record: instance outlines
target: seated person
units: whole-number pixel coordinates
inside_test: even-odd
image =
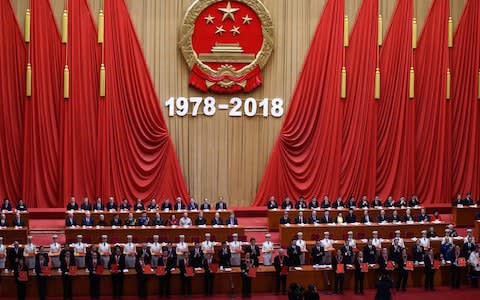
[[[157,200],[153,198],[148,205],[147,208],[148,211],[156,211],[158,209],[158,205],[156,201]]]
[[[336,219],[336,223],[339,224],[343,224],[345,221],[342,213],[340,211],[337,215]]]
[[[317,215],[317,211],[315,210],[313,210],[311,214],[311,217],[309,219],[309,224],[319,224],[321,221],[319,217]]]
[[[229,217],[228,218],[226,222],[227,225],[238,225],[238,221],[234,213],[235,212],[231,212]]]
[[[162,226],[164,225],[164,221],[161,216],[159,212],[156,212],[155,216],[152,221],[152,225],[155,226]]]
[[[108,224],[105,220],[105,216],[102,214],[100,214],[99,217],[99,221],[97,222],[97,226],[108,226]]]
[[[466,206],[471,206],[475,204],[475,203],[472,197],[472,193],[470,192],[469,191],[466,195],[465,199],[463,199],[463,204]]]
[[[348,213],[346,217],[346,222],[349,223],[355,223],[357,222],[355,213],[354,212],[353,208],[350,208]]]
[[[4,198],[1,208],[1,211],[4,212],[11,212],[12,210],[12,206],[9,199],[8,198]]]
[[[174,210],[178,211],[183,210],[185,210],[185,206],[183,202],[181,197],[177,197],[176,200],[176,202],[174,206]]]
[[[327,224],[328,223],[333,223],[333,219],[334,218],[330,217],[330,213],[327,209],[326,211],[324,211],[323,217],[321,219],[321,223]]]
[[[91,216],[90,211],[85,211],[85,215],[83,219],[82,220],[81,225],[84,226],[89,226],[89,227],[94,225],[94,221],[92,217]]]
[[[123,198],[119,208],[120,208],[120,211],[130,211],[131,207],[131,206],[127,198]]]
[[[137,211],[144,211],[145,209],[145,207],[142,201],[142,199],[138,198],[137,197],[136,202],[134,206],[134,210]]]
[[[295,206],[296,209],[306,209],[308,206],[303,196],[300,196],[300,197],[296,203]]]
[[[23,199],[19,199],[19,200],[16,206],[16,211],[27,211],[27,207]]]
[[[324,208],[329,208],[331,204],[329,199],[328,196],[324,196],[324,200],[323,198],[321,205],[321,208],[326,209]]]
[[[149,217],[148,217],[146,212],[145,211],[141,213],[143,214],[138,218],[138,226],[149,226],[150,221]]]
[[[168,198],[166,198],[162,204],[161,206],[161,210],[164,211],[171,211],[172,209],[172,204],[170,203],[170,199]]]
[[[107,212],[108,211],[116,211],[118,208],[118,206],[116,202],[115,201],[114,197],[109,197],[108,201],[106,205]]]
[[[187,212],[184,212],[182,217],[180,218],[179,222],[179,226],[192,226],[192,221],[190,217],[189,217]]]
[[[430,217],[426,214],[426,211],[424,207],[423,209],[422,207],[421,212],[418,218],[418,222],[428,222],[430,221]]]
[[[281,206],[283,210],[284,209],[293,209],[294,207],[294,205],[290,198],[287,195],[283,201]]]
[[[316,197],[313,197],[311,201],[308,206],[311,209],[316,209],[320,207],[320,205]]]
[[[403,208],[408,206],[408,204],[405,198],[406,197],[401,196],[403,197],[400,197],[399,201],[395,204],[395,207],[399,208]]]
[[[81,210],[88,211],[92,210],[92,206],[89,201],[89,198],[84,196],[83,201],[80,207]]]
[[[362,223],[371,223],[373,221],[371,217],[369,216],[369,212],[368,210],[364,210],[362,218]]]
[[[224,223],[220,216],[220,213],[216,212],[214,218],[212,220],[211,224],[214,225],[224,225]]]
[[[203,202],[200,207],[201,210],[210,210],[211,208],[211,206],[209,202],[208,198],[204,198]]]
[[[76,220],[74,216],[73,212],[69,211],[71,212],[68,212],[68,215],[65,221],[65,226],[69,227],[78,225],[76,224]]]
[[[303,211],[299,211],[298,214],[298,215],[295,219],[295,224],[307,224],[307,221],[303,215]]]
[[[369,208],[370,206],[370,204],[369,204],[367,196],[363,196],[360,202],[358,207],[361,208]]]
[[[480,220],[480,211],[476,216],[475,218],[476,220]]]
[[[25,222],[21,219],[21,215],[20,212],[16,212],[15,217],[13,221],[13,226],[19,227],[23,227],[25,226]]]
[[[397,210],[394,210],[392,214],[391,221],[393,223],[398,223],[402,221],[400,216],[398,214]]]
[[[104,206],[102,202],[102,199],[101,198],[97,198],[95,203],[93,207],[93,210],[96,211],[104,211]]]
[[[371,207],[381,207],[383,206],[381,200],[379,196],[377,196],[374,198],[374,202],[373,200]]]
[[[70,197],[69,203],[67,205],[67,211],[74,210],[78,210],[78,205],[75,201],[75,197],[71,196],[73,197]]]
[[[395,201],[392,196],[389,196],[385,202],[383,206],[387,208],[395,207]]]
[[[190,210],[198,210],[198,205],[195,200],[194,198],[190,198],[190,200],[187,206],[187,209]]]
[[[0,217],[0,227],[5,228],[3,227],[8,227],[8,223],[5,213],[2,213]]]
[[[438,237],[437,233],[435,231],[433,226],[431,226],[428,231],[427,233],[427,237],[430,238],[434,238]]]
[[[278,205],[274,196],[271,196],[269,199],[268,203],[267,204],[267,209],[277,209],[278,207]]]
[[[223,196],[220,196],[218,201],[215,206],[215,209],[218,210],[225,210],[227,209],[227,205],[226,201],[225,201]]]
[[[347,202],[346,205],[346,207],[350,209],[351,208],[356,208],[357,205],[356,202],[355,198],[352,195]]]
[[[111,226],[121,226],[122,224],[122,219],[121,221],[120,216],[119,214],[115,214],[115,215],[112,220],[111,222]]]
[[[411,207],[415,207],[420,206],[420,202],[417,196],[415,195],[413,195],[409,203],[410,208]]]
[[[177,220],[175,215],[173,213],[169,218],[166,223],[167,226],[177,226],[178,224],[178,220]]]
[[[440,216],[439,211],[438,209],[434,209],[432,219],[432,221],[441,221],[441,217]]]
[[[388,223],[389,221],[385,213],[384,209],[381,209],[380,212],[379,216],[377,218],[377,222],[380,223]]]
[[[204,217],[203,211],[199,211],[198,215],[195,220],[195,225],[199,226],[206,225],[207,223],[206,219]]]
[[[124,223],[127,226],[135,226],[136,224],[136,220],[133,215],[134,214],[130,212],[128,215],[128,216]]]
[[[333,203],[331,207],[337,209],[339,208],[343,208],[344,206],[343,202],[341,197],[338,197],[334,203]]]
[[[406,222],[413,222],[414,220],[412,214],[411,216],[411,212],[410,208],[407,208],[406,211],[406,213],[404,217],[403,216],[403,221]]]
[[[449,235],[447,236],[452,237],[457,237],[458,235],[457,231],[455,229],[453,224],[449,224],[448,227],[449,231]]]
[[[288,211],[285,211],[283,215],[280,219],[280,222],[278,223],[283,224],[289,224],[291,223],[288,213]]]

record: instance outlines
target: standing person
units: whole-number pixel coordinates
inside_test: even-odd
[[[0,237],[0,273],[4,269],[6,268],[6,264],[7,248],[3,243],[3,237]]]
[[[50,245],[49,253],[49,257],[51,257],[51,263],[52,267],[56,269],[60,268],[60,258],[59,258],[62,248],[60,243],[58,243],[58,235],[53,235],[52,238],[52,242]]]
[[[278,254],[274,259],[274,264],[276,276],[276,294],[278,295],[280,292],[280,287],[282,291],[283,296],[284,295],[286,294],[286,284],[288,272],[289,262],[288,258],[285,254],[285,253],[284,249],[279,249]]]
[[[216,269],[219,266],[215,264],[217,263],[213,257],[212,253],[206,253],[203,261],[204,277],[204,288],[205,296],[211,296],[213,295],[213,291],[215,275]]]
[[[14,272],[14,276],[17,288],[17,299],[21,300],[25,299],[28,279],[28,269],[26,265],[23,257],[20,257],[13,267]]]
[[[251,269],[255,268],[254,262],[253,261],[250,256],[250,252],[246,252],[244,261],[243,259],[241,263],[241,264],[242,286],[242,297],[246,297],[250,298],[251,296],[251,282],[252,278],[251,278],[249,273]]]
[[[36,255],[35,258],[35,271],[37,280],[39,299],[42,300],[46,299],[47,289],[47,281],[49,273],[44,272],[49,270],[44,270],[49,268],[49,258],[47,253],[44,253],[43,248],[44,247],[40,246],[39,251]]]
[[[158,261],[158,266],[163,267],[164,271],[162,275],[157,272],[157,275],[159,275],[159,293],[160,297],[164,296],[168,298],[170,297],[170,290],[171,272],[176,266],[176,255],[174,255],[175,251],[171,251],[170,255],[167,248],[163,250],[163,255]]]
[[[337,250],[337,254],[332,259],[332,268],[335,274],[334,293],[337,294],[343,294],[345,266],[346,268],[346,266],[343,255],[341,249]]]
[[[226,241],[222,241],[222,246],[218,253],[219,261],[221,267],[224,268],[230,268],[231,266],[231,255],[232,257],[231,250],[230,250]]]
[[[397,273],[398,278],[396,284],[396,290],[399,291],[401,287],[402,291],[406,291],[406,287],[408,279],[408,274],[407,265],[408,257],[407,252],[405,248],[401,249],[401,254],[395,262],[397,265]]]
[[[393,282],[390,277],[388,273],[382,272],[380,275],[379,279],[376,284],[377,291],[374,300],[392,300],[392,297],[391,290],[393,287]]]
[[[325,250],[322,245],[322,244],[321,240],[317,240],[315,245],[312,249],[312,255],[311,253],[312,261],[313,265],[320,265],[324,264]]]
[[[126,255],[122,254],[120,246],[116,245],[114,249],[114,252],[110,258],[109,262],[108,267],[111,273],[112,285],[112,291],[113,299],[120,299],[123,295],[123,282],[124,280],[123,271],[125,268],[125,256]]]
[[[89,290],[90,296],[92,300],[99,299],[100,295],[100,274],[98,273],[103,267],[102,261],[99,256],[97,251],[92,251],[88,257],[86,261],[86,266],[89,272],[88,276],[89,278]]]
[[[73,251],[69,250],[65,250],[63,254],[60,259],[61,265],[61,269],[63,285],[63,296],[64,300],[68,299],[72,299],[72,288],[73,274],[71,274],[71,270],[75,267],[76,267],[76,262],[74,256]]]
[[[435,271],[434,266],[434,262],[433,249],[429,249],[426,256],[425,257],[424,262],[425,282],[424,286],[425,290],[435,291],[434,290],[434,273]]]
[[[249,258],[252,260],[255,267],[258,267],[259,263],[259,259],[258,258],[260,254],[260,248],[256,245],[256,241],[255,238],[251,238],[250,240],[250,244],[246,247],[245,253],[249,253]]]
[[[240,266],[241,262],[242,244],[242,242],[238,240],[238,235],[239,234],[235,233],[232,235],[233,241],[229,243],[229,247],[231,252],[231,266]]]
[[[313,284],[309,284],[307,289],[308,290],[304,291],[303,297],[304,296],[303,300],[319,300],[319,295],[316,286]]]
[[[461,253],[461,249],[459,245],[456,245],[455,248],[454,253],[454,257],[452,261],[451,272],[451,288],[456,289],[460,288],[461,280],[462,266],[459,265],[459,260],[463,258]]]
[[[471,252],[468,259],[468,262],[471,268],[470,271],[471,276],[472,280],[471,281],[472,287],[477,288],[478,288],[478,279],[480,276],[480,245],[476,245],[476,250]]]
[[[111,256],[112,254],[111,250],[111,246],[108,242],[108,236],[103,234],[101,238],[103,240],[99,243],[98,248],[100,255],[100,257],[99,258],[104,268],[108,268],[108,264]]]
[[[287,254],[289,258],[290,266],[297,267],[301,266],[300,259],[301,250],[300,247],[296,244],[296,240],[294,239],[291,240],[291,245],[289,246],[287,250]]]
[[[182,287],[183,295],[186,296],[191,296],[192,290],[191,286],[192,282],[193,270],[189,256],[189,252],[186,252],[182,259],[179,262],[179,267],[181,275],[180,274],[182,281]]]
[[[145,261],[145,257],[142,255],[138,255],[137,259],[135,263],[136,276],[137,280],[137,290],[138,298],[141,299],[146,299],[147,297],[147,276],[145,273],[145,268],[146,264]]]
[[[362,270],[362,264],[366,262],[365,261],[363,256],[363,252],[359,251],[361,252],[358,252],[354,260],[355,274],[355,294],[360,294],[364,294],[363,288],[364,290],[364,273]]]
[[[266,266],[268,266],[272,264],[272,254],[274,249],[273,248],[273,244],[271,241],[271,235],[272,234],[269,233],[265,234],[265,241],[262,245],[263,260],[263,264]]]

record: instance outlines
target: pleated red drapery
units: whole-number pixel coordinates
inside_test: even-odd
[[[31,41],[30,45],[32,69],[32,96],[25,100],[23,171],[22,195],[29,207],[54,207],[63,206],[63,200],[58,197],[59,187],[58,156],[60,116],[60,107],[63,96],[62,82],[63,78],[63,70],[60,37],[50,5],[49,0],[35,0],[30,2],[31,16]]]
[[[87,196],[91,199],[95,197],[96,165],[97,121],[99,82],[100,47],[97,41],[97,31],[88,6],[87,0],[78,0],[76,1],[68,1],[69,25],[68,32],[69,37],[67,46],[70,84],[69,89],[69,98],[62,102],[61,113],[60,151],[60,199],[65,201],[72,195],[79,199]]]
[[[102,195],[111,195],[119,199],[126,196],[130,199],[137,197],[145,199],[182,196],[185,200],[188,196],[187,191],[171,138],[170,138],[144,57],[126,6],[124,1],[105,0],[105,41],[106,97],[99,99],[97,159],[97,192]]]
[[[13,10],[10,1],[0,1],[0,48],[0,65],[2,69],[0,73],[0,176],[0,195],[5,196],[14,201],[21,197],[21,189],[23,145],[23,121],[25,86],[26,52],[24,41]]]

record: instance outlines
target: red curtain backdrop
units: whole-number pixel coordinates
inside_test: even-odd
[[[480,102],[477,98],[478,80],[478,74],[480,67],[480,1],[476,0],[469,0],[466,5],[455,36],[452,57],[453,74],[452,75],[452,123],[453,133],[452,137],[453,157],[453,192],[465,192],[472,191],[474,197],[480,198]]]
[[[377,104],[374,98],[374,90],[375,72],[377,64],[378,0],[364,0],[357,15],[356,21],[350,37],[350,43],[346,53],[347,83],[347,98],[342,102],[344,106],[343,139],[341,153],[340,195],[366,195],[370,198],[374,197],[376,169],[376,118]]]
[[[35,0],[30,2],[31,16],[31,41],[30,48],[32,68],[32,96],[25,99],[24,141],[22,193],[28,207],[56,207],[64,204],[58,198],[59,186],[58,158],[60,107],[63,96],[62,82],[63,78],[63,70],[60,37],[50,5],[49,0]]]
[[[68,35],[68,63],[70,72],[69,99],[63,100],[61,112],[60,155],[60,199],[66,200],[69,196],[74,195],[78,200],[87,195],[91,199],[95,197],[96,163],[97,121],[99,82],[100,48],[97,42],[97,31],[86,0],[68,1],[69,22]]]
[[[340,77],[342,64],[344,1],[330,0],[326,4],[315,33],[286,116],[277,141],[273,149],[255,200],[254,205],[263,205],[271,195],[280,198],[286,195],[295,196],[303,195],[307,197],[328,194],[333,196],[339,194],[342,137],[343,107],[340,98]]]
[[[21,197],[21,183],[23,147],[23,122],[26,62],[26,50],[23,38],[13,10],[10,1],[0,1],[0,48],[0,65],[3,69],[0,73],[0,176],[0,195],[9,198],[14,202]]]
[[[434,0],[420,37],[415,55],[415,69],[417,75],[415,104],[416,128],[415,136],[416,140],[415,149],[416,192],[421,195],[424,203],[449,202],[451,197],[451,144],[451,101],[446,99],[446,84],[449,52],[448,47],[448,32],[449,0]]]
[[[156,198],[161,201],[166,197],[173,198],[181,195],[185,200],[188,195],[184,180],[166,124],[163,118],[158,97],[155,92],[143,54],[126,6],[124,1],[112,0],[105,0],[105,41],[106,97],[99,100],[97,159],[97,193],[106,196],[114,195],[117,199],[126,196],[130,199],[138,197],[145,199]]]

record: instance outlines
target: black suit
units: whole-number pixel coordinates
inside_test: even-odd
[[[112,203],[108,202],[106,206],[106,209],[109,210],[116,210],[118,209],[118,205],[116,203]]]
[[[189,262],[192,267],[197,268],[201,268],[204,256],[204,255],[203,251],[199,248],[198,247],[198,251],[196,254],[196,249],[192,249],[190,252],[190,258]]]
[[[172,206],[169,202],[168,204],[166,203],[162,203],[161,208],[162,211],[164,211],[168,209],[168,210],[172,210]]]
[[[212,258],[210,262],[206,258],[203,260],[204,278],[204,291],[206,296],[212,296],[213,294],[214,281],[215,277],[215,273],[213,273],[210,266],[216,263],[214,259]]]
[[[229,217],[226,222],[228,226],[229,225],[238,225],[238,221],[236,217],[233,218],[233,219]]]
[[[301,251],[300,247],[296,245],[290,245],[287,249],[287,254],[289,258],[289,260],[290,266],[294,266],[294,267],[302,265],[301,264],[300,259]]]
[[[176,255],[171,254],[169,255],[171,256],[163,257],[157,261],[159,266],[163,266],[165,269],[165,275],[163,276],[159,276],[160,281],[159,284],[159,295],[162,296],[170,297],[170,287],[171,273],[171,269],[176,267]]]
[[[242,297],[251,297],[251,277],[248,276],[250,265],[249,267],[244,259],[243,261],[242,259],[240,269],[241,267],[242,281]]]
[[[224,225],[224,223],[222,219],[221,218],[215,219],[217,218],[213,218],[211,223],[213,224],[211,225]]]
[[[406,288],[408,277],[408,271],[406,270],[405,269],[408,259],[407,257],[400,256],[396,262],[397,266],[397,278],[396,289],[398,292],[401,288],[405,292]]]
[[[331,223],[333,222],[333,218],[329,216],[327,220],[326,216],[322,216],[321,221],[321,223],[327,224],[325,223]]]
[[[95,203],[94,207],[93,205],[93,210],[99,211],[103,211],[104,209],[104,205],[101,203]]]
[[[346,217],[346,222],[349,223],[355,223],[356,221],[356,216],[353,212],[353,214],[348,214]]]
[[[416,245],[414,246],[413,247],[412,253],[413,257],[413,260],[417,262],[421,262],[424,261],[425,252],[424,251],[423,246],[418,246],[418,249]]]
[[[319,217],[317,216],[313,217],[315,216],[311,216],[309,219],[309,224],[319,224],[321,221]]]
[[[206,219],[203,217],[200,218],[198,215],[197,218],[195,220],[195,225],[206,225]]]
[[[15,218],[13,221],[13,226],[23,227],[25,226],[25,222],[21,219],[19,219]]]
[[[91,211],[92,209],[92,205],[89,203],[82,203],[80,207],[82,210],[87,211]]]
[[[216,210],[222,209],[225,210],[227,209],[227,204],[224,202],[217,202],[215,206]]]
[[[365,216],[362,216],[362,223],[368,223],[372,222],[372,218],[368,215],[368,219],[367,216],[363,215]]]
[[[295,219],[295,224],[306,224],[308,223],[306,218],[303,215],[302,217],[298,216]]]
[[[142,299],[146,299],[147,297],[147,276],[144,272],[144,267],[146,263],[144,262],[143,267],[139,259],[137,259],[135,263],[135,268],[137,275],[136,274],[137,282],[137,293],[139,298]]]
[[[114,254],[112,254],[109,261],[108,266],[111,271],[113,265],[117,265],[117,272],[112,272],[111,276],[112,282],[112,289],[113,299],[121,299],[123,296],[123,288],[124,276],[123,271],[125,268],[125,255],[121,253],[118,257]]]
[[[185,259],[181,259],[179,262],[179,267],[181,275],[182,283],[182,287],[183,295],[186,296],[191,296],[192,291],[191,284],[192,278],[187,276],[186,277],[187,267],[191,267],[188,261],[186,263]]]
[[[181,202],[179,203],[175,203],[174,208],[176,210],[183,210],[185,209],[185,205]]]
[[[342,256],[339,258],[335,255],[332,259],[332,268],[335,274],[334,291],[336,293],[338,293],[343,294],[344,278],[344,273],[337,273],[337,267],[339,264],[343,264],[344,270],[345,272],[346,270],[346,265],[345,261]]]
[[[19,259],[24,257],[23,252],[24,252],[22,247],[21,249],[20,247],[18,248],[13,248],[9,249],[8,256],[9,267],[12,269],[15,267]]]
[[[78,210],[78,204],[74,203],[75,204],[68,203],[66,209],[67,211],[74,210]]]
[[[201,204],[200,209],[203,210],[209,210],[211,209],[211,205],[206,203],[202,203],[204,204]]]
[[[350,246],[345,245],[339,250],[341,250],[343,258],[344,263],[347,264],[352,264],[353,260],[353,248]]]
[[[315,245],[312,249],[312,255],[311,253],[312,259],[312,263],[315,265],[319,265],[323,264],[324,260],[325,252],[323,247],[321,245],[318,249]]]
[[[218,256],[220,260],[220,266],[224,267],[225,268],[230,268],[231,266],[231,252],[229,248],[228,247],[226,248],[219,249]]]
[[[48,266],[49,260],[48,254],[44,253],[38,253],[35,258],[35,270],[37,281],[37,285],[38,289],[39,299],[42,300],[46,299],[47,289],[47,281],[48,277],[43,274],[43,267],[44,267]],[[40,261],[42,258],[43,262]]]
[[[286,288],[287,274],[281,274],[282,272],[282,267],[287,267],[289,266],[289,262],[288,257],[284,255],[282,258],[280,256],[276,256],[273,263],[275,268],[276,276],[276,293],[279,294],[281,287],[282,293],[283,294],[287,293],[286,292]]]
[[[355,287],[354,285],[355,294],[359,293],[362,294],[363,294],[364,284],[364,275],[365,275],[361,270],[361,264],[358,258],[356,258],[354,262],[355,270]],[[364,263],[367,261],[363,260],[362,259],[362,263]]]
[[[99,299],[100,295],[100,274],[97,274],[97,266],[102,266],[102,261],[101,263],[100,255],[97,254],[97,258],[94,260],[90,254],[86,259],[86,268],[88,269],[89,273],[89,284],[90,284],[89,288],[90,294],[91,299]]]
[[[389,222],[388,217],[386,215],[382,216],[383,215],[378,215],[377,220],[378,223],[387,222]]]
[[[424,288],[427,290],[434,290],[434,274],[435,270],[433,268],[434,261],[433,260],[433,256],[431,260],[429,256],[430,255],[425,255],[424,263],[425,263],[424,267],[425,277],[425,281]]]
[[[26,295],[27,283],[26,281],[21,281],[19,280],[20,274],[20,272],[26,272],[27,274],[27,281],[28,279],[28,269],[26,265],[24,264],[21,268],[19,264],[16,264],[13,269],[14,273],[15,283],[16,281],[17,293],[17,299],[21,300],[25,299]]]
[[[187,207],[188,210],[198,210],[198,204],[196,203],[189,203]]]
[[[363,249],[363,251],[364,261],[370,264],[375,264],[376,260],[376,247],[373,245],[365,245]]]
[[[66,255],[61,255],[60,258],[60,264],[62,275],[63,287],[63,291],[64,299],[72,299],[72,284],[73,276],[69,273],[70,267],[76,266],[73,251],[70,251],[70,255],[69,260],[68,262],[65,256]]]
[[[254,266],[257,267],[259,266],[259,261],[260,251],[259,246],[255,245],[253,248],[252,245],[248,245],[246,248],[245,253],[250,253],[250,257],[253,262]]]
[[[280,222],[278,223],[283,224],[290,224],[291,222],[290,223],[290,218],[281,217],[280,220]]]
[[[3,211],[10,211],[10,212],[12,211],[12,207],[10,203],[8,204],[3,203],[1,209]]]
[[[77,225],[75,217],[72,217],[71,220],[68,216],[65,221],[65,226],[68,227],[75,226]]]

